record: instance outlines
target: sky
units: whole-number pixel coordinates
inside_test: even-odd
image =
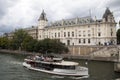
[[[82,17],[89,16],[91,15],[94,20],[95,16],[96,16],[97,19],[101,19],[105,11],[106,7],[110,7],[108,8],[112,11],[116,21],[118,24],[118,22],[120,19],[120,0],[0,0],[0,35],[4,33],[14,31],[15,29],[31,27],[32,26],[37,26],[38,22],[38,19],[43,9],[44,9],[45,12],[47,16],[49,22],[53,22],[57,20],[66,19],[68,19],[78,17]]]

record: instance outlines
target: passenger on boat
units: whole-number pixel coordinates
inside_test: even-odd
[[[48,62],[52,61],[51,57],[45,57],[44,61],[48,61]]]

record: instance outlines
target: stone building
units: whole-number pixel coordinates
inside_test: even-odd
[[[45,12],[43,11],[40,16],[38,20],[39,24],[38,25],[38,40],[41,40],[47,38],[53,39],[57,39],[66,44],[67,45],[106,45],[110,44],[108,45],[116,44],[116,24],[113,14],[109,9],[110,8],[107,8],[104,13],[102,19],[95,20],[91,17],[89,16],[80,18],[76,17],[78,18],[69,19],[65,19],[58,21],[56,21],[52,23],[49,26],[48,24],[48,20],[47,20]]]
[[[24,29],[29,35],[33,37],[33,39],[38,39],[38,28],[35,26],[31,26],[33,27],[26,28]]]
[[[79,18],[79,17],[74,18],[70,19],[64,19],[50,23],[47,19],[46,14],[44,11],[42,12],[38,20],[38,26],[34,27],[27,28],[23,29],[29,33],[27,34],[29,34],[35,39],[41,40],[47,38],[53,39],[57,39],[64,43],[66,44],[64,45],[109,45],[116,44],[116,23],[113,14],[109,9],[110,8],[106,8],[105,12],[104,13],[102,18],[100,19],[94,19],[91,17],[90,16],[84,17]],[[10,32],[10,36],[11,38],[11,34]],[[49,26],[48,24],[49,22]]]

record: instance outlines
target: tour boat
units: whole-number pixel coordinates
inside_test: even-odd
[[[53,57],[36,56],[32,57],[30,57],[23,60],[26,62],[23,62],[23,66],[29,69],[43,72],[56,75],[65,76],[72,76],[76,77],[74,76],[78,77],[77,76],[79,77],[88,76],[88,68],[86,67],[79,66],[79,63],[70,61],[66,61],[61,58]]]

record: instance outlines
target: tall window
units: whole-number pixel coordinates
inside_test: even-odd
[[[69,47],[70,43],[70,40],[67,40],[67,44]]]
[[[81,31],[79,31],[79,38],[81,35]]]
[[[68,37],[70,37],[70,32],[68,32]]]
[[[66,37],[66,32],[64,32],[64,37]]]
[[[83,31],[83,37],[87,36],[85,35],[85,31]]]
[[[98,36],[101,36],[101,33],[99,31]]]
[[[72,37],[74,37],[74,32],[72,32]]]
[[[56,34],[55,32],[55,36],[56,38]]]
[[[88,43],[90,43],[90,39],[88,39]]]
[[[81,43],[81,39],[79,39],[79,43]]]
[[[58,34],[58,37],[60,37],[60,31]]]
[[[113,31],[111,27],[111,36],[113,36]]]
[[[85,39],[83,39],[83,43],[85,43]]]

